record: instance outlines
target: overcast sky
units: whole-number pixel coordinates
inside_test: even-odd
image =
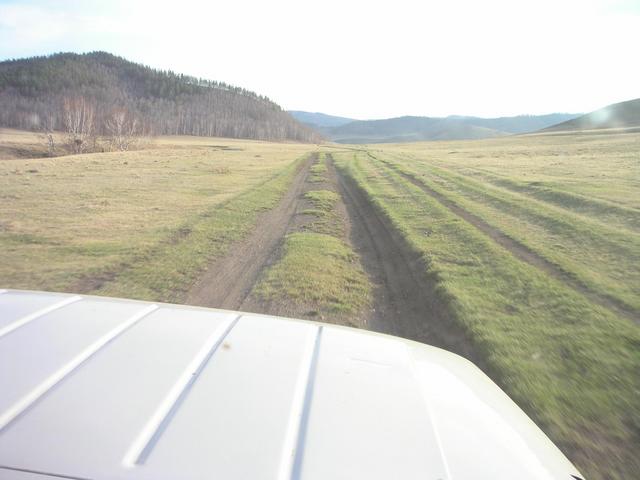
[[[589,111],[611,103],[640,97],[640,0],[445,0],[441,1],[269,0],[184,0],[167,2],[147,0],[80,1],[66,0],[0,0],[0,59],[47,54],[60,51],[84,52],[101,49],[150,66],[234,84],[268,96],[286,109],[316,111],[362,119],[411,115],[444,116],[452,114],[486,116]]]

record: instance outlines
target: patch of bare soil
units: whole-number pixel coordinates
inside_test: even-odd
[[[224,257],[214,261],[190,290],[185,300],[186,304],[235,310],[239,309],[249,294],[260,274],[279,247],[295,214],[313,158],[309,158],[298,171],[290,188],[276,207],[260,215],[255,228],[247,237],[233,245]]]
[[[385,162],[387,166],[440,203],[442,205],[486,235],[517,258],[539,269],[550,276],[564,283],[594,302],[618,314],[626,317],[640,324],[640,316],[635,312],[611,298],[593,290],[554,264],[516,240],[508,236],[479,217],[461,207],[440,193],[432,189],[418,179],[401,171],[392,164]]]

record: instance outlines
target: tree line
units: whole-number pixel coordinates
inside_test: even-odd
[[[109,136],[117,149],[126,149],[131,138],[140,135],[183,135],[214,136],[263,140],[313,142],[321,140],[316,132],[298,122],[276,104],[265,97],[246,90],[226,84],[149,68],[103,52],[84,54],[65,53],[48,56],[0,62],[0,126],[48,132],[63,131],[70,135],[73,151],[82,151],[87,148],[87,139],[94,135]]]

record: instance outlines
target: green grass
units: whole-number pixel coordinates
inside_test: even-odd
[[[340,197],[335,192],[328,190],[312,190],[305,193],[304,198],[308,200],[312,204],[312,208],[307,209],[303,212],[316,218],[303,228],[304,230],[331,235],[342,238],[344,234],[344,224],[337,212],[335,207]]]
[[[547,260],[591,290],[640,316],[640,251],[640,238],[637,234],[555,208],[541,201],[490,186],[426,163],[413,161],[393,164],[406,173],[470,212],[476,215]]]
[[[328,190],[313,190],[305,193],[304,198],[305,198],[311,201],[315,208],[322,212],[326,213],[331,211],[334,207],[339,198],[338,194],[332,191]]]
[[[590,220],[609,226],[640,232],[640,213],[635,209],[613,203],[609,201],[589,197],[585,195],[561,190],[551,182],[535,181],[518,181],[503,175],[492,174],[475,170],[469,176],[498,187],[526,195],[551,205],[556,206],[585,217]]]
[[[334,236],[311,232],[289,234],[286,238],[282,257],[278,263],[268,270],[256,288],[255,293],[262,298],[277,301],[291,301],[324,314],[355,314],[370,303],[370,288],[367,278],[361,269],[357,267],[358,261],[357,256],[345,242]]]
[[[637,431],[640,424],[640,332],[638,326],[587,300],[584,296],[535,268],[516,259],[399,174],[364,155],[340,155],[339,166],[360,185],[374,204],[403,235],[414,250],[423,256],[432,278],[439,278],[439,291],[451,301],[451,315],[467,333],[486,364],[490,374],[536,421],[582,470],[588,478],[631,478],[639,468]]]

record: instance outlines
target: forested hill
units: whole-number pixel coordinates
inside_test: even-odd
[[[38,57],[0,62],[0,126],[34,130],[48,129],[65,130],[65,124],[69,122],[69,106],[83,105],[83,120],[90,119],[96,134],[105,134],[115,117],[144,134],[191,135],[273,140],[318,141],[318,134],[308,127],[300,123],[267,98],[246,90],[225,84],[153,69],[104,52],[94,52],[85,54],[62,53],[44,57]]]

